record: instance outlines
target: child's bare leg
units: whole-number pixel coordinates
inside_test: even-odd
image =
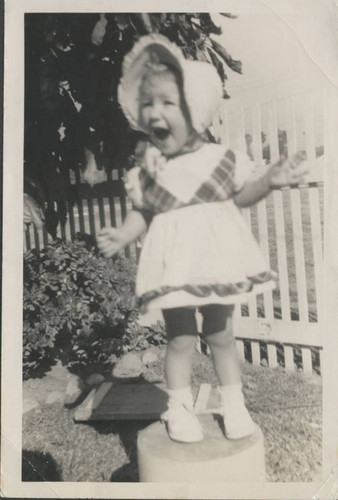
[[[203,316],[203,335],[210,349],[212,356],[215,370],[221,386],[236,384],[241,383],[241,371],[237,351],[233,334],[232,320],[233,312],[233,306],[225,306],[211,305],[206,308],[202,308]]]
[[[178,337],[168,340],[166,355],[165,366],[167,386],[170,389],[181,389],[190,386],[191,381],[192,363],[192,357],[194,353],[196,341],[196,337],[187,335],[183,335]]]
[[[169,389],[181,389],[190,386],[191,382],[192,359],[195,348],[197,332],[197,327],[194,309],[184,308],[177,308],[173,309],[163,310],[163,315],[165,320],[168,342],[166,354],[166,373],[167,385]]]
[[[244,397],[242,392],[241,373],[235,342],[232,331],[232,326],[233,306],[208,305],[200,309],[203,315],[203,334],[212,354],[215,370],[219,379],[220,387],[218,388],[227,438],[235,439],[244,437],[253,433],[255,429],[254,424],[244,404]]]
[[[193,442],[200,441],[203,437],[202,431],[196,416],[192,413],[193,407],[193,400],[190,386],[191,382],[192,360],[196,343],[197,327],[194,309],[182,308],[175,308],[177,309],[164,310],[163,315],[165,320],[168,340],[166,355],[166,372],[168,399],[168,411],[162,416],[167,422],[168,434],[172,439],[183,442]]]

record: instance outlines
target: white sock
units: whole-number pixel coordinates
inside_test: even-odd
[[[194,404],[190,386],[188,386],[183,388],[177,389],[166,389],[169,398],[168,401],[168,407],[173,408],[173,407],[177,407],[185,405],[189,407],[190,408],[192,408]]]
[[[244,402],[244,396],[242,390],[242,384],[240,381],[239,383],[228,385],[219,386],[218,389],[221,398],[221,402],[234,401],[234,400],[239,401],[243,400]]]
[[[189,443],[201,441],[203,438],[203,434],[201,426],[197,418],[193,412],[193,399],[190,386],[180,389],[167,389],[168,397],[168,410],[162,415],[162,419],[167,422],[167,429],[170,438],[176,441]]]
[[[225,428],[226,436],[230,439],[238,439],[252,434],[255,430],[255,425],[245,405],[244,396],[241,383],[229,385],[219,387],[218,390],[220,397]]]

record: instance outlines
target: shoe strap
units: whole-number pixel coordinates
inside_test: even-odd
[[[170,408],[169,408],[164,412],[160,415],[161,420],[166,421],[170,418],[170,415],[174,413],[178,410],[182,408],[186,409],[190,414],[196,416],[197,413],[193,410],[195,409],[186,404],[182,404],[182,405]]]

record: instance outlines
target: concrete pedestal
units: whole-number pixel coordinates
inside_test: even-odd
[[[193,483],[204,482],[265,482],[265,461],[263,435],[258,425],[256,431],[252,436],[238,440],[229,440],[225,438],[218,420],[211,414],[198,415],[204,432],[204,438],[202,442],[189,444],[174,442],[169,438],[164,423],[156,422],[139,433],[138,442],[138,456],[139,476],[141,482],[189,482]]]

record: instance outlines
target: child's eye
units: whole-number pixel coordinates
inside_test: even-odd
[[[173,101],[169,100],[165,100],[164,104],[167,105],[174,105],[175,103]]]
[[[143,102],[142,105],[143,108],[148,107],[150,106],[150,102]]]

